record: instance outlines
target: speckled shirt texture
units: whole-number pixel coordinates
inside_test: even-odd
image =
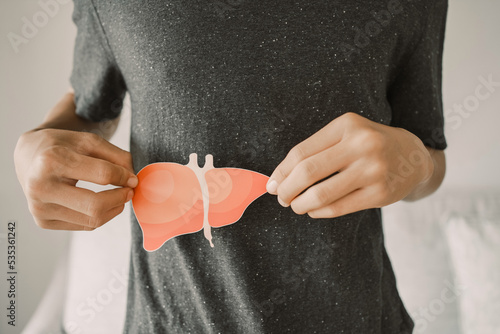
[[[118,117],[126,91],[131,97],[132,120],[130,141],[135,171],[153,162],[172,162],[186,164],[190,153],[197,152],[201,166],[206,154],[213,154],[215,167],[239,167],[270,175],[291,148],[346,112],[355,112],[376,122],[404,128],[414,133],[429,147],[445,149],[441,89],[441,60],[448,1],[375,0],[371,1],[343,0],[292,1],[206,0],[99,1],[76,1],[73,19],[78,29],[71,82],[74,88],[78,115],[96,121]],[[133,214],[131,224],[132,239],[125,333],[411,333],[414,325],[399,296],[393,271],[383,243],[381,209],[371,209],[332,219],[314,219],[280,206],[273,195],[265,194],[251,204],[237,223],[212,231],[215,248],[211,248],[201,232],[175,237],[153,252],[144,251],[141,229]]]

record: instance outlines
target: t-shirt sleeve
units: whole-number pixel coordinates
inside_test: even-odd
[[[74,0],[73,21],[77,28],[77,33],[74,50],[73,67],[70,78],[70,82],[75,92],[76,113],[83,118],[93,121],[101,121],[116,118],[121,112],[124,98],[126,91],[126,86],[122,74],[119,69],[102,26],[97,12],[91,0]]]
[[[448,4],[448,0],[437,0],[426,8],[422,33],[418,42],[408,57],[408,60],[400,71],[396,79],[389,89],[388,97],[392,110],[393,118],[390,125],[406,129],[421,139],[425,145],[435,149],[444,150],[447,146],[444,134],[444,122],[442,98],[442,61],[444,38]]]

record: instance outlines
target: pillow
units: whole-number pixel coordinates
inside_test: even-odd
[[[452,270],[450,263],[450,254],[439,222],[443,215],[444,208],[439,197],[434,195],[415,202],[399,202],[382,209],[383,215],[385,242],[388,254],[391,260],[397,281],[398,290],[407,310],[415,324],[414,333],[437,334],[460,334],[458,306],[458,297],[449,294],[453,287]]]
[[[449,246],[455,275],[455,285],[461,289],[460,304],[461,322],[463,333],[468,334],[478,333],[485,334],[500,333],[500,209],[500,195],[495,197],[483,195],[473,200],[471,205],[461,205],[461,208],[451,212],[445,223],[446,238]]]

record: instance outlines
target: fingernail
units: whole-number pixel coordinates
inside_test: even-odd
[[[134,191],[132,190],[130,190],[127,196],[126,202],[128,202],[132,199],[134,195]]]
[[[272,194],[276,194],[277,188],[278,188],[278,184],[277,181],[273,180],[271,180],[271,181],[267,183],[266,188],[267,191]]]
[[[134,175],[135,176],[131,176],[128,180],[127,185],[128,186],[132,188],[135,188],[137,186],[138,182],[138,178]]]
[[[280,199],[280,197],[277,197],[278,201],[280,204],[281,205],[284,207],[288,207],[290,205],[288,204],[287,204]]]

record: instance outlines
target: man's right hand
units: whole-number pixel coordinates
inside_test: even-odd
[[[94,133],[46,128],[26,132],[19,139],[15,149],[14,158],[17,176],[27,199],[29,208],[38,226],[45,229],[66,230],[92,230],[101,226],[123,211],[125,203],[133,198],[133,189],[139,182],[133,171],[131,154],[113,145]],[[111,184],[120,187],[96,193],[76,186],[78,180],[104,185]]]

